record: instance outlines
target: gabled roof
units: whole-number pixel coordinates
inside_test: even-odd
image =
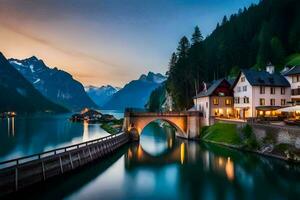
[[[235,82],[233,85],[233,87],[236,85],[241,75],[241,73],[243,73],[250,84],[250,85],[255,86],[262,86],[281,87],[290,87],[290,85],[283,75],[276,73],[271,74],[265,71],[258,71],[251,69],[242,69],[240,73]]]
[[[230,84],[225,78],[224,78],[217,80],[213,81],[211,85],[210,85],[206,91],[203,91],[197,94],[194,98],[194,99],[197,98],[201,97],[210,96],[220,84],[224,81],[228,82]]]
[[[285,76],[294,75],[300,74],[300,66],[295,66],[293,67],[289,70],[282,74]]]

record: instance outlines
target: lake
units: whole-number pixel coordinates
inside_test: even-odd
[[[74,174],[48,182],[37,189],[33,188],[31,192],[32,199],[156,199],[250,199],[297,199],[300,194],[300,167],[280,160],[256,155],[214,145],[178,139],[174,135],[174,129],[155,122],[146,126],[142,133],[140,142],[128,144],[116,152],[113,156],[82,169]],[[81,136],[77,136],[83,138],[81,129]]]
[[[86,141],[110,135],[102,129],[99,124],[75,123],[68,120],[72,114],[68,113],[69,114],[54,115],[44,114],[46,115],[37,114],[35,115],[21,116],[5,119],[0,119],[0,161],[3,161],[15,158],[33,154],[61,147],[83,142]],[[103,113],[112,114],[118,118],[122,118],[124,114],[120,111],[112,111],[103,111]]]

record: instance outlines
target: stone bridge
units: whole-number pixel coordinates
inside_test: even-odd
[[[134,140],[138,140],[144,128],[150,123],[154,121],[159,120],[165,121],[176,129],[176,136],[188,139],[192,139],[199,136],[199,132],[201,125],[202,113],[198,111],[171,112],[140,112],[138,111],[136,112],[130,109],[126,109],[124,116],[123,131],[131,133],[134,137],[133,136]]]

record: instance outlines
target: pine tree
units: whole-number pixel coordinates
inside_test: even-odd
[[[177,48],[177,55],[179,59],[182,58],[186,58],[188,56],[188,52],[190,47],[190,44],[188,38],[185,36],[184,35],[181,39]]]
[[[194,45],[199,44],[202,40],[203,42],[203,37],[201,32],[198,26],[196,26],[194,30],[194,32],[191,39],[192,43],[192,45]]]
[[[271,41],[271,60],[274,65],[278,68],[279,68],[283,67],[284,63],[283,62],[285,58],[285,51],[279,38],[275,37],[273,37]]]

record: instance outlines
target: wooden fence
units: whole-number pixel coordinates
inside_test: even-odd
[[[129,136],[125,133],[121,133],[112,135],[102,138],[60,148],[49,151],[3,162],[0,162],[0,196],[17,191],[31,185],[48,179],[52,177],[60,175],[78,168],[95,160],[103,157],[111,153],[129,141]]]

